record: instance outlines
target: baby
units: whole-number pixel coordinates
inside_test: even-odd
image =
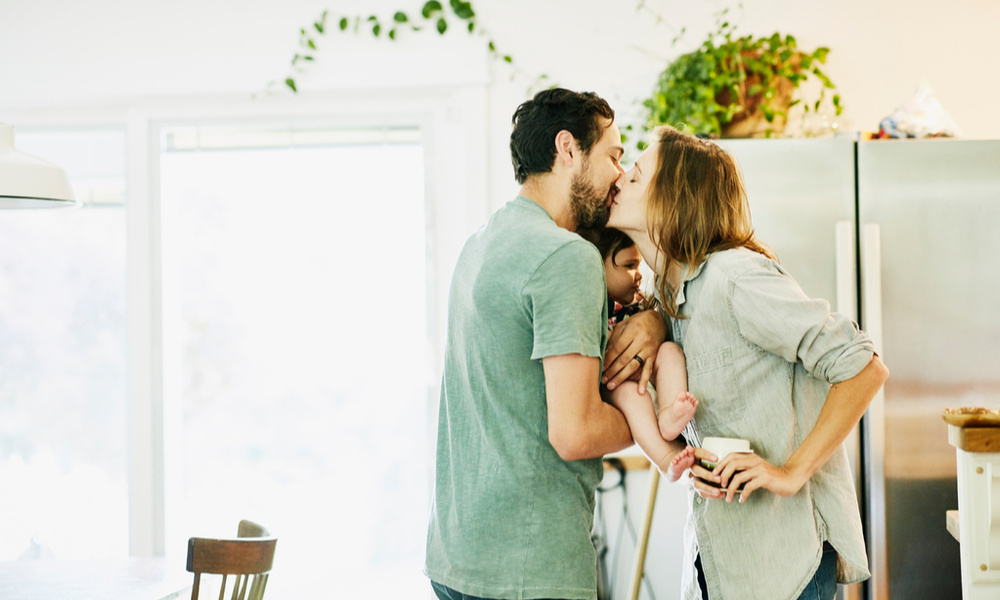
[[[653,363],[653,379],[658,397],[664,400],[655,419],[658,428],[635,427],[631,418],[628,423],[633,427],[633,438],[647,456],[670,481],[676,481],[694,462],[693,450],[689,447],[678,453],[673,451],[666,442],[677,438],[694,415],[698,404],[697,399],[687,391],[686,363],[681,348],[673,342],[663,342]],[[600,252],[604,263],[608,295],[609,331],[618,323],[639,311],[651,306],[645,302],[640,288],[642,276],[639,268],[642,258],[638,248],[627,235],[617,229],[605,228],[597,230],[580,230],[580,235],[592,242]],[[634,385],[623,385],[610,392],[614,406],[621,406],[621,402],[642,406],[642,410],[655,411],[652,400]],[[639,379],[637,370],[632,379]],[[640,404],[638,400],[645,400],[645,404]]]
[[[595,244],[601,252],[605,268],[608,299],[609,331],[613,330],[615,324],[644,309],[644,299],[641,289],[642,274],[639,268],[642,258],[637,247],[627,236],[615,229],[605,229],[600,233]]]

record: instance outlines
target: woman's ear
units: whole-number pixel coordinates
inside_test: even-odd
[[[556,158],[556,162],[562,163],[566,168],[572,168],[575,157],[579,157],[581,153],[579,146],[574,136],[568,130],[562,130],[555,136]]]

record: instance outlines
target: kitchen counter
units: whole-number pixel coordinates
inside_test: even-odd
[[[948,424],[948,442],[956,448],[958,472],[958,511],[949,511],[945,516],[946,526],[960,545],[963,600],[986,600],[1000,598],[1000,426],[962,426]]]

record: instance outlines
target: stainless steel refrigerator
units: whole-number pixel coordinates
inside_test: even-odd
[[[946,530],[945,510],[957,508],[956,461],[941,414],[945,407],[970,406],[1000,407],[1000,186],[1000,141],[937,140],[857,142],[848,138],[817,140],[734,140],[720,142],[735,154],[743,172],[758,236],[775,249],[781,261],[809,295],[828,299],[834,309],[854,317],[871,335],[892,376],[849,442],[873,576],[866,584],[840,588],[841,598],[891,600],[961,598],[959,546]]]

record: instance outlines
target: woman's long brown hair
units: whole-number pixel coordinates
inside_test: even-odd
[[[653,138],[657,143],[657,166],[651,184],[647,189],[646,214],[649,234],[664,259],[665,270],[672,262],[686,268],[689,275],[712,253],[723,250],[745,247],[777,261],[775,253],[755,237],[748,201],[737,164],[731,155],[711,141],[706,141],[668,126],[655,128]],[[668,289],[666,271],[657,274],[656,284],[665,309],[672,317],[679,318],[676,302],[676,290]]]

